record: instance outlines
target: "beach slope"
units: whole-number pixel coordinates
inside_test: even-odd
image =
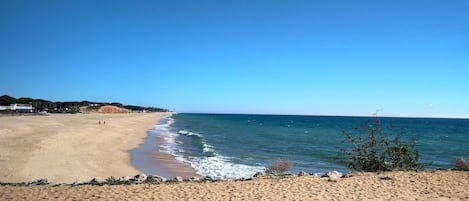
[[[50,182],[61,183],[83,182],[95,177],[107,178],[111,176],[118,177],[136,174],[140,172],[132,166],[129,150],[139,146],[147,135],[147,131],[160,121],[167,113],[143,113],[109,114],[95,113],[91,114],[53,114],[49,116],[0,116],[0,182],[25,182],[43,178],[47,178]]]

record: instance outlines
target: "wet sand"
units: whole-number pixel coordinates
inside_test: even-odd
[[[170,179],[179,176],[185,178],[198,177],[202,177],[196,174],[194,169],[187,164],[182,163],[176,160],[174,156],[170,154],[161,151],[159,146],[166,143],[163,137],[160,136],[158,132],[152,130],[148,132],[148,136],[145,138],[145,142],[135,149],[131,150],[132,156],[132,164],[141,171],[146,174],[150,174],[157,175]]]

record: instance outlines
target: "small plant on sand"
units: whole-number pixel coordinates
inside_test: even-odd
[[[282,174],[290,170],[293,165],[292,162],[286,159],[281,159],[271,162],[270,166],[266,168],[266,174],[274,174],[274,175],[278,174]]]
[[[459,157],[458,159],[457,157],[455,164],[456,162],[456,168],[459,170],[469,171],[469,162],[466,161],[464,157]]]
[[[124,181],[117,179],[112,176],[108,178],[107,178],[103,184],[110,185],[128,185],[132,183],[131,181]]]
[[[29,184],[24,182],[16,183],[4,182],[0,182],[0,186],[26,186]]]
[[[402,142],[398,136],[391,140],[384,135],[382,128],[381,122],[378,117],[374,121],[370,120],[367,122],[361,130],[368,134],[366,138],[362,134],[354,135],[342,130],[342,132],[346,139],[352,146],[348,149],[340,149],[340,156],[347,167],[353,170],[370,172],[399,170],[423,170],[425,166],[421,163],[419,163],[420,157],[419,151],[415,149],[415,140],[411,140],[409,143]]]

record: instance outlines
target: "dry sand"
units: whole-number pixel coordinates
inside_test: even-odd
[[[249,181],[236,181],[210,182],[204,183],[188,182],[173,184],[142,184],[111,186],[68,186],[34,186],[28,187],[0,186],[0,200],[442,200],[469,200],[469,172],[447,171],[438,171],[436,172],[394,172],[382,174],[369,173],[356,175],[349,178],[340,179],[336,182],[330,182],[325,178],[319,178],[312,176],[267,179],[263,178]]]
[[[95,177],[107,178],[111,176],[118,177],[127,175],[132,176],[140,172],[132,166],[129,150],[138,147],[147,134],[147,130],[151,129],[166,113],[139,113],[117,114],[104,114],[96,113],[92,114],[55,114],[48,116],[0,116],[0,182],[25,182],[43,178],[55,183],[71,183],[75,181],[83,182]]]

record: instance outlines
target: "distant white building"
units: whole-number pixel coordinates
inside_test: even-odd
[[[0,106],[0,111],[8,111],[25,112],[33,112],[33,106],[30,104],[12,104],[8,106]]]

